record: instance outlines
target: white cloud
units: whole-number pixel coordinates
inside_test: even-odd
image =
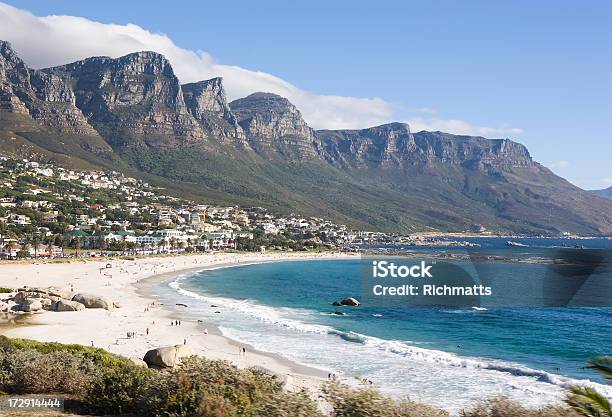
[[[306,121],[315,128],[339,129],[344,128],[363,128],[397,120],[398,107],[380,98],[362,98],[339,96],[319,95],[303,90],[280,78],[265,72],[254,71],[235,66],[219,64],[210,54],[201,51],[197,52],[178,47],[166,34],[150,32],[134,24],[121,25],[100,23],[85,18],[70,16],[52,16],[40,17],[0,2],[0,39],[9,41],[27,64],[35,68],[40,68],[64,64],[92,56],[107,56],[116,57],[137,51],[150,50],[163,54],[168,58],[182,83],[192,82],[222,76],[230,100],[245,96],[256,91],[272,92],[287,98],[301,110]],[[488,135],[522,133],[520,129],[499,129],[475,126],[462,120],[433,119],[428,121],[418,118],[410,121],[413,125],[413,130],[442,130],[450,133]],[[423,109],[423,113],[431,113],[432,109]]]
[[[560,160],[548,164],[547,166],[552,169],[561,169],[566,168],[570,166],[570,162],[566,160]]]
[[[474,125],[462,120],[454,119],[442,119],[436,118],[426,119],[419,117],[408,119],[407,123],[410,125],[413,132],[417,132],[422,130],[450,132],[455,134],[468,135],[490,136],[501,135],[517,135],[523,133],[523,130],[518,128],[497,128]]]
[[[607,178],[603,178],[602,181],[603,183],[608,185],[612,185],[612,178],[608,177]]]

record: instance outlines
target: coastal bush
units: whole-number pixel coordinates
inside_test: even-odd
[[[13,291],[12,289],[3,287],[0,287],[0,293],[12,293]]]
[[[310,398],[306,392],[293,393],[282,391],[261,399],[254,407],[252,415],[256,416],[277,417],[325,417],[318,409],[315,402]]]
[[[460,413],[460,417],[580,417],[575,412],[569,409],[555,406],[549,406],[537,409],[528,409],[515,402],[503,397],[493,399],[481,402],[476,405],[471,409]]]
[[[202,398],[194,416],[197,417],[228,417],[237,415],[235,407],[227,399],[220,395],[205,394]]]
[[[121,366],[130,361],[120,357],[100,348],[96,348],[75,344],[65,344],[54,342],[41,342],[33,340],[16,338],[12,339],[0,335],[0,349],[9,350],[15,349],[22,350],[34,350],[40,353],[67,352],[80,355],[85,358],[89,359],[97,365],[110,367]]]
[[[88,358],[65,351],[59,351],[43,353],[31,349],[0,350],[0,382],[3,391],[21,394],[32,393],[61,393],[83,395],[98,367]]]
[[[155,395],[150,395],[148,408],[155,411],[155,415],[192,416],[203,410],[208,410],[213,403],[222,404],[224,409],[232,409],[234,413],[229,415],[249,415],[257,403],[274,394],[282,391],[282,384],[274,377],[257,370],[241,370],[225,361],[215,361],[193,356],[184,360],[179,367],[161,372],[155,383]]]
[[[347,386],[338,384],[337,382],[332,382],[323,387],[323,391],[324,397],[332,407],[332,411],[331,415],[334,417],[449,417],[447,412],[433,407],[408,401],[404,401],[398,402],[384,396],[377,391],[369,388],[363,389],[353,389]]]
[[[136,366],[131,363],[127,362],[110,367],[106,366],[98,366],[99,370],[88,386],[83,406],[91,413],[98,414],[142,414],[146,409],[146,403],[145,399],[150,394],[157,372],[147,368]]]

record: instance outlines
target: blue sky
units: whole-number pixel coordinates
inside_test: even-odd
[[[612,185],[612,20],[612,2],[607,0],[583,2],[571,1],[307,1],[160,2],[118,1],[93,2],[68,0],[44,1],[10,1],[6,4],[39,16],[56,15],[80,16],[96,22],[124,25],[131,23],[153,33],[163,33],[180,48],[206,52],[216,63],[271,74],[310,94],[378,99],[384,102],[358,102],[359,110],[338,122],[339,127],[354,120],[373,121],[409,121],[416,127],[483,134],[490,137],[509,137],[527,145],[534,158],[577,185],[586,188],[602,188]],[[334,116],[312,110],[320,100],[296,95],[297,105],[303,103],[306,119],[321,128]],[[383,106],[374,115],[366,114],[367,107]],[[11,40],[22,49],[28,49],[22,38]]]

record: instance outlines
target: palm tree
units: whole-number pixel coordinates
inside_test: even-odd
[[[5,246],[4,248],[7,252],[8,250],[9,258],[12,258],[12,255],[13,251],[16,247],[16,243],[12,241],[9,241]]]
[[[591,387],[581,386],[570,387],[566,402],[571,408],[579,414],[586,417],[612,417],[612,408],[609,400],[604,396]],[[589,360],[588,367],[599,371],[607,381],[612,381],[612,356],[599,356]]]
[[[38,248],[40,241],[40,236],[38,232],[35,232],[33,236],[34,250],[34,258],[37,259],[38,255]]]
[[[76,236],[75,241],[75,257],[78,258],[78,249],[80,248],[81,244],[81,236]]]
[[[29,254],[25,257],[29,257],[30,250],[31,248],[31,244],[27,242],[26,242],[22,244],[21,248],[21,252],[26,252]]]

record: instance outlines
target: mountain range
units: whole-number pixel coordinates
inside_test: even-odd
[[[29,69],[7,42],[0,41],[0,151],[79,168],[98,168],[119,170],[138,176],[181,196],[221,203],[264,206],[276,212],[324,217],[364,229],[405,232],[428,231],[482,231],[555,234],[566,232],[594,235],[612,235],[612,202],[570,184],[533,160],[525,146],[508,139],[490,139],[429,131],[413,132],[406,123],[392,123],[365,129],[347,130],[313,130],[304,120],[299,110],[285,98],[261,91],[228,103],[221,77],[182,85],[167,59],[156,52],[137,52],[119,58],[95,57],[53,68]]]
[[[593,193],[604,198],[612,200],[612,186],[609,187],[605,189],[595,190],[589,190]]]

